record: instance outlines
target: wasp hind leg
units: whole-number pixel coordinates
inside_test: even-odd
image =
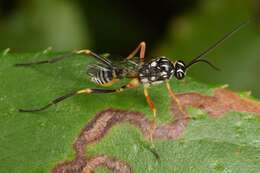
[[[83,50],[78,50],[74,52],[77,54],[82,54],[89,55],[93,57],[99,61],[109,66],[111,65],[111,62],[107,59],[103,57],[102,57],[88,49],[81,49]]]
[[[68,53],[61,55],[59,55],[47,60],[36,61],[32,62],[24,63],[18,63],[14,65],[17,67],[23,67],[35,65],[46,64],[50,64],[55,63],[59,61],[63,60],[72,56],[76,54],[74,53],[70,52],[72,53]]]
[[[83,90],[74,91],[62,96],[58,97],[50,102],[46,105],[39,108],[33,109],[19,109],[19,112],[38,112],[43,111],[54,105],[55,105],[60,102],[61,102],[66,99],[71,97],[74,96],[81,94],[88,94],[95,93],[99,94],[104,93],[109,93],[116,92],[116,90],[112,90],[98,89],[93,89],[87,88]]]
[[[78,54],[82,54],[89,55],[97,59],[97,60],[102,62],[108,65],[111,65],[110,61],[102,57],[88,49],[81,49],[83,50],[79,50],[71,52],[61,55],[56,56],[51,58],[47,60],[36,61],[32,62],[24,63],[18,63],[14,65],[17,67],[22,67],[35,65],[46,64],[50,64],[58,62],[63,60],[67,58],[69,58]]]
[[[138,86],[139,86],[139,80],[137,79],[132,79],[127,85],[123,85],[123,86],[117,89],[96,89],[88,88],[75,91],[69,93],[65,95],[59,97],[53,100],[49,103],[46,105],[39,108],[33,109],[19,109],[19,112],[38,112],[43,111],[54,105],[55,105],[60,102],[61,102],[66,99],[71,97],[74,96],[82,94],[97,94],[114,93],[121,92],[125,90],[126,89],[134,88]]]

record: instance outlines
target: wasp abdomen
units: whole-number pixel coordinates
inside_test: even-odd
[[[96,65],[92,66],[90,66],[87,71],[89,76],[90,76],[91,81],[99,85],[105,85],[109,83],[115,79],[115,70],[113,68],[109,68]]]

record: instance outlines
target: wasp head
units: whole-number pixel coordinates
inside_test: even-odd
[[[174,65],[174,75],[176,78],[176,79],[180,80],[184,78],[186,74],[186,72],[185,63],[182,61],[176,61]]]

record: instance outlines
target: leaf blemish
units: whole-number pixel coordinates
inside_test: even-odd
[[[87,145],[93,143],[97,143],[108,131],[111,127],[118,123],[128,122],[136,127],[141,131],[145,138],[149,139],[149,130],[153,124],[145,116],[145,115],[139,112],[131,112],[122,110],[112,109],[107,109],[98,113],[92,121],[85,126],[76,140],[73,146],[76,153],[76,157],[75,160],[64,162],[55,166],[53,170],[54,173],[65,172],[94,172],[97,167],[102,165],[115,172],[124,173],[128,173],[132,172],[131,167],[123,161],[105,155],[97,156],[90,158],[86,156],[85,151]],[[209,114],[209,116],[215,117],[219,117],[230,111],[243,112],[249,112],[260,115],[260,103],[258,102],[243,98],[233,92],[222,88],[216,89],[213,96],[205,96],[198,93],[188,93],[176,94],[182,106],[187,109],[190,106],[201,109]],[[168,123],[159,125],[155,130],[153,135],[154,139],[165,140],[174,140],[179,139],[188,125],[191,118],[189,116],[186,112],[182,112],[177,109],[176,102],[173,101],[171,105],[172,116],[176,119]],[[224,165],[218,163],[213,168],[219,170],[224,170]],[[237,124],[236,128],[240,129],[240,124]]]

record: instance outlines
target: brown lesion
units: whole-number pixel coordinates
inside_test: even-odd
[[[127,122],[140,129],[144,136],[144,137],[148,139],[150,134],[150,129],[153,123],[147,119],[145,115],[139,112],[131,112],[115,109],[107,109],[97,114],[93,120],[89,123],[86,126],[81,132],[79,136],[76,140],[73,147],[76,153],[76,158],[72,161],[67,161],[57,165],[53,170],[53,172],[58,173],[58,172],[87,173],[94,172],[98,166],[102,165],[113,171],[113,172],[124,173],[132,172],[130,167],[127,163],[105,155],[92,157],[88,157],[85,152],[85,147],[89,144],[98,142],[108,131],[113,126],[118,123]],[[211,116],[218,117],[230,111],[245,112],[251,112],[260,115],[260,102],[250,100],[250,99],[241,98],[240,96],[229,90],[220,88],[222,89],[216,89],[213,96],[206,96],[195,92],[178,94],[176,96],[180,102],[178,104],[173,100],[171,107],[172,114],[175,120],[171,122],[157,126],[153,134],[153,139],[166,140],[175,140],[184,132],[190,120],[186,112],[180,111],[176,105],[182,105],[185,109],[190,106],[201,109],[206,112]]]
[[[84,173],[91,173],[99,166],[104,166],[110,170],[114,171],[112,172],[126,173],[130,173],[132,172],[131,168],[127,164],[122,161],[117,160],[113,158],[111,158],[105,155],[99,155],[101,156],[96,156],[92,158],[89,159],[88,162],[81,172]]]
[[[181,101],[182,105],[186,106],[184,107],[190,106],[206,111],[208,114],[214,117],[218,117],[223,115],[227,112],[233,111],[238,112],[249,112],[257,114],[260,114],[260,102],[245,98],[242,98],[238,95],[230,90],[221,88],[222,89],[216,89],[213,96],[204,96],[200,94],[196,93],[187,93],[179,94],[178,97]]]

